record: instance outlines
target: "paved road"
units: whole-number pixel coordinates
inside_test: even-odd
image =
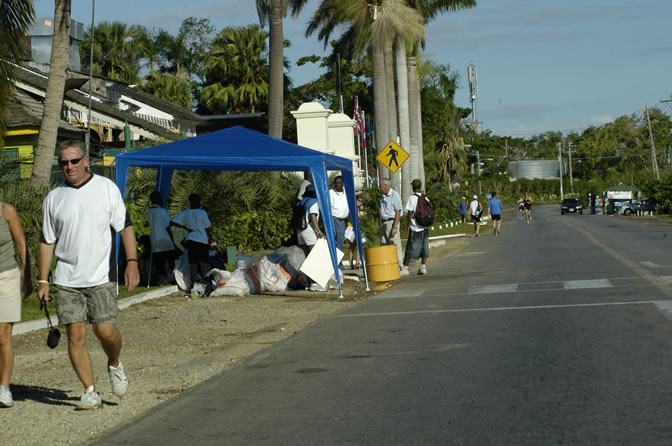
[[[494,236],[484,225],[481,237],[455,255],[430,263],[428,277],[411,276],[384,293],[317,323],[239,367],[214,378],[103,439],[100,444],[312,445],[451,444],[608,444],[672,444],[672,255],[672,227],[639,217],[559,215],[559,208],[535,208],[532,224],[523,224],[513,213],[506,214],[501,236]]]

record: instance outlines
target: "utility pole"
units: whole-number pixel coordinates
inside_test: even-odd
[[[85,147],[87,155],[90,153],[91,125],[92,101],[93,66],[94,48],[94,37],[95,33],[94,29],[95,19],[95,0],[92,0],[91,37],[91,43],[89,64],[88,97],[87,130],[85,136]],[[126,135],[124,135],[125,139]]]
[[[659,171],[656,158],[656,154],[655,149],[653,137],[648,106],[646,106],[646,114],[648,126],[650,143],[651,148],[652,168],[653,174],[656,179],[660,179]]]
[[[560,186],[560,190],[561,200],[564,200],[563,187],[562,177],[563,171],[561,152],[562,143],[560,141],[558,144],[558,152],[559,170]]]
[[[573,193],[573,184],[572,165],[572,151],[571,146],[572,148],[572,143],[568,141],[568,148],[569,164],[570,184],[570,189]]]
[[[477,170],[479,178],[478,187],[479,185],[479,196],[482,195],[481,188],[481,183],[480,179],[481,173],[480,154],[480,150],[477,150]]]
[[[472,130],[476,133],[478,124],[476,108],[476,102],[478,97],[477,76],[477,70],[475,65],[471,64],[467,66],[468,70],[468,77],[470,92],[470,98],[472,109],[472,117],[471,124]]]

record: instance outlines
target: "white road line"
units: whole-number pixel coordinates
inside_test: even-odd
[[[517,291],[518,284],[507,284],[485,285],[479,285],[471,286],[466,294],[475,294],[498,293],[506,293],[513,292]]]
[[[607,279],[594,279],[592,280],[582,280],[564,281],[562,282],[564,289],[578,289],[601,288],[608,288],[613,287],[612,283]]]
[[[672,302],[668,301],[659,301],[661,302],[656,302],[654,303],[667,319],[672,320]]]
[[[372,296],[371,299],[386,299],[405,298],[418,297],[422,295],[427,289],[418,287],[412,289],[404,288],[398,288],[394,287],[384,291],[379,294]]]
[[[672,276],[658,276],[658,278],[667,283],[672,285]]]
[[[657,268],[661,266],[653,262],[647,261],[640,261],[639,263],[650,268]]]
[[[334,317],[339,318],[366,317],[385,316],[398,316],[402,315],[452,313],[479,312],[502,311],[550,309],[582,308],[591,307],[616,306],[634,305],[653,304],[664,303],[668,302],[672,309],[672,302],[668,301],[627,301],[623,302],[614,302],[596,303],[578,304],[556,305],[527,306],[511,307],[468,308],[467,309],[427,310],[396,312],[370,313],[350,314],[341,314]]]

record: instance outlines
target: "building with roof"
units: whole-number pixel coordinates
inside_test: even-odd
[[[93,158],[103,159],[107,153],[116,154],[121,150],[146,140],[170,141],[236,125],[241,125],[260,130],[265,124],[262,120],[263,113],[236,115],[203,116],[143,91],[136,86],[95,75],[90,80],[88,73],[82,72],[79,60],[79,42],[83,37],[82,23],[72,21],[71,42],[61,120],[59,124],[57,142],[73,138],[84,139],[90,120],[90,152]],[[38,19],[28,33],[31,40],[30,60],[17,67],[18,75],[13,95],[9,98],[9,109],[5,119],[5,145],[2,158],[9,160],[15,159],[21,161],[20,174],[23,179],[29,177],[32,171],[32,161],[43,112],[43,105],[46,92],[53,31],[51,19]],[[92,105],[89,117],[89,101]]]

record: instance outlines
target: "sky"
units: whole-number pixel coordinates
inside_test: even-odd
[[[478,96],[476,105],[479,128],[500,136],[530,137],[547,131],[580,132],[590,126],[601,126],[622,115],[641,114],[646,106],[656,106],[672,114],[672,103],[660,103],[672,98],[672,28],[668,23],[672,13],[672,0],[535,0],[477,0],[478,7],[440,16],[427,25],[425,56],[440,64],[449,65],[461,78],[455,101],[458,106],[471,107],[467,77],[467,65],[475,64],[478,74]],[[159,28],[175,33],[184,19],[191,16],[208,18],[217,29],[259,23],[254,0],[98,0],[95,5],[95,21],[119,21]],[[315,79],[321,74],[314,64],[296,68],[295,61],[304,55],[326,55],[316,36],[304,37],[307,24],[320,0],[309,0],[298,18],[287,17],[284,22],[284,32],[292,47],[285,50],[285,56],[292,64],[289,75],[297,86]],[[92,0],[72,0],[72,18],[88,26],[91,22]],[[53,17],[54,0],[34,0],[38,17]]]

